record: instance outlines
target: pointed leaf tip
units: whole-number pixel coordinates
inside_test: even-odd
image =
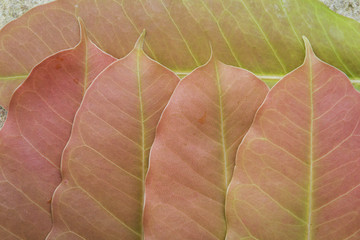
[[[209,60],[210,59],[209,61],[214,58],[213,46],[212,45],[210,40],[209,40],[210,54]]]
[[[87,40],[87,32],[85,24],[81,17],[78,17],[77,19],[79,24],[80,30],[80,43],[82,43],[86,38]]]
[[[305,58],[311,55],[315,55],[314,51],[313,50],[310,42],[306,36],[302,36],[304,42],[305,48],[306,57]]]
[[[213,62],[215,64],[219,62],[220,62],[216,57],[214,53],[213,48],[211,42],[212,41],[209,41],[210,53],[209,57],[205,64],[204,64],[198,67],[203,67],[208,65]],[[196,70],[195,68],[194,72]]]
[[[143,49],[143,45],[145,40],[146,31],[144,28],[142,32],[140,35],[135,44],[135,48],[137,49],[141,49],[141,50]]]

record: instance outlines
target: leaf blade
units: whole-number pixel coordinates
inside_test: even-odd
[[[356,196],[359,192],[358,184],[360,180],[354,173],[359,169],[355,164],[360,161],[356,144],[358,137],[360,114],[358,107],[360,103],[360,97],[343,73],[318,59],[312,51],[307,41],[307,52],[304,64],[282,79],[270,92],[267,98],[255,117],[254,123],[239,148],[234,176],[228,192],[227,213],[229,222],[227,239],[236,239],[240,237],[246,237],[274,239],[282,238],[301,239],[325,239],[332,237],[339,239],[346,239],[359,230],[358,218],[352,212],[360,202]],[[353,146],[349,154],[349,146]],[[342,206],[346,201],[347,207]]]
[[[35,67],[25,82],[16,91],[11,102],[8,118],[0,133],[0,153],[1,180],[0,196],[2,204],[1,208],[0,225],[7,231],[2,237],[10,237],[12,233],[20,239],[40,239],[45,237],[51,227],[50,206],[52,193],[60,182],[60,160],[62,151],[70,135],[72,120],[84,94],[84,89],[104,67],[115,59],[104,53],[88,40],[83,27],[82,32],[82,41],[73,49],[63,51],[51,56]]]
[[[142,239],[143,179],[147,169],[148,153],[154,137],[155,128],[161,113],[178,81],[177,76],[167,69],[147,57],[138,44],[132,52],[124,58],[117,61],[106,69],[96,80],[89,90],[77,114],[70,140],[64,151],[62,162],[63,181],[55,192],[52,207],[54,211],[54,226],[47,239],[60,239],[62,234],[67,233],[69,237],[80,236],[87,239]]]
[[[222,1],[215,2],[206,0],[189,1],[153,0],[145,2],[139,1],[114,1],[106,0],[101,5],[92,0],[81,1],[59,0],[55,2],[34,9],[24,16],[10,24],[1,30],[0,39],[2,46],[0,50],[0,63],[0,77],[4,78],[28,74],[32,67],[48,55],[62,49],[75,45],[78,40],[76,16],[83,18],[89,30],[91,39],[102,49],[116,57],[123,57],[129,52],[142,29],[147,29],[148,35],[144,50],[153,58],[178,73],[186,73],[206,62],[209,57],[209,40],[217,58],[227,64],[243,67],[266,79],[277,77],[270,82],[277,81],[287,73],[300,65],[303,57],[302,35],[308,35],[320,57],[342,70],[355,82],[360,79],[359,60],[359,37],[360,23],[336,14],[317,0],[291,1],[268,0],[258,4],[248,0]],[[9,97],[2,97],[1,104],[7,107]],[[1,81],[5,85],[9,83]]]
[[[11,96],[16,88],[23,81],[24,81],[34,67],[47,57],[61,50],[72,48],[79,42],[79,27],[77,19],[71,12],[71,6],[63,1],[56,3],[50,3],[36,7],[17,20],[11,22],[1,29],[0,68],[0,104],[7,109]],[[23,76],[20,81],[17,76]],[[63,20],[62,24],[58,20]],[[16,78],[12,81],[10,80]]]
[[[213,59],[204,66],[197,69],[180,82],[163,114],[158,126],[154,143],[151,150],[150,165],[146,181],[146,197],[144,223],[146,239],[223,239],[225,235],[225,222],[224,211],[225,193],[233,171],[236,149],[241,140],[251,123],[256,110],[262,102],[268,90],[264,83],[245,70],[228,66]]]

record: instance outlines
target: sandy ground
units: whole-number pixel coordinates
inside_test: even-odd
[[[40,4],[46,3],[52,0],[1,0],[0,7],[0,28],[9,22],[23,14],[31,8]],[[360,22],[360,0],[319,0],[326,4],[329,8],[338,13],[343,15],[354,19]],[[0,106],[0,128],[2,127],[4,122],[6,118],[6,110]]]

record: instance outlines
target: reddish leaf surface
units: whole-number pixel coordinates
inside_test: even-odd
[[[177,72],[188,72],[206,62],[210,53],[209,40],[212,44],[216,57],[225,63],[246,68],[271,82],[275,82],[285,74],[299,65],[303,58],[303,48],[300,35],[307,34],[322,57],[343,70],[353,79],[360,79],[360,53],[359,22],[337,15],[317,0],[288,1],[266,0],[259,2],[251,0],[223,0],[219,1],[209,0],[123,0],[60,0],[34,9],[19,19],[11,23],[0,31],[0,104],[7,107],[13,88],[26,77],[33,66],[50,54],[62,49],[75,45],[78,41],[76,16],[83,18],[90,33],[90,37],[100,48],[116,57],[123,57],[129,52],[142,29],[148,30],[145,51],[154,59]]]
[[[340,71],[318,59],[311,50],[310,44],[306,40],[307,52],[304,64],[281,80],[270,92],[264,103],[257,113],[253,124],[238,150],[234,175],[229,188],[226,206],[228,225],[227,239],[257,239],[276,240],[281,239],[304,240],[355,240],[360,238],[360,95],[352,86],[346,76]]]
[[[155,128],[162,112],[179,80],[175,74],[147,57],[138,43],[133,51],[126,57],[116,62],[110,66],[97,78],[89,89],[75,119],[72,135],[63,155],[62,164],[63,181],[54,194],[53,206],[54,226],[47,239],[77,239],[81,237],[85,239],[103,240],[120,239],[142,239],[142,227],[144,179],[148,164],[148,154],[154,138]]]
[[[224,206],[226,190],[233,172],[236,150],[242,138],[250,126],[256,111],[267,94],[268,89],[264,83],[248,71],[226,65],[212,59],[208,64],[197,69],[180,82],[163,114],[158,126],[154,143],[151,151],[150,166],[146,182],[146,199],[144,220],[145,232],[145,238],[150,240],[171,239],[224,239],[226,230]]]
[[[78,22],[73,12],[73,5],[62,1],[62,3],[52,3],[37,7],[22,17],[6,25],[0,32],[0,103],[3,107],[7,108],[15,88],[26,79],[33,67],[50,55],[54,54],[60,50],[71,48],[75,46],[79,41],[79,27]]]
[[[50,204],[53,192],[60,182],[60,160],[63,149],[70,136],[73,119],[87,87],[98,74],[115,59],[100,50],[88,40],[83,29],[82,34],[82,40],[75,48],[58,53],[48,58],[36,66],[22,86],[16,91],[11,101],[8,118],[0,133],[0,166],[1,170],[0,179],[0,239],[18,239],[35,240],[44,239],[51,227]]]

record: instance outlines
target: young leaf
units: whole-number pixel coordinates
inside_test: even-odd
[[[226,230],[224,206],[226,190],[233,172],[236,150],[242,138],[250,126],[256,111],[268,92],[267,86],[260,80],[248,71],[223,64],[213,58],[208,64],[197,69],[180,82],[163,114],[158,126],[154,143],[151,151],[150,166],[146,182],[146,199],[144,219],[145,238],[150,240],[171,239],[224,239]]]
[[[44,239],[51,227],[50,204],[53,192],[60,182],[60,164],[61,154],[65,145],[69,138],[74,116],[79,106],[86,89],[95,77],[100,72],[115,59],[101,51],[87,39],[84,27],[81,41],[75,48],[58,53],[48,58],[36,66],[22,86],[17,89],[11,101],[8,118],[0,133],[0,218],[0,233],[1,239],[18,239],[35,240]]]
[[[141,43],[137,43],[133,51],[126,57],[117,61],[100,74],[89,89],[76,116],[70,141],[64,151],[62,162],[62,171],[63,181],[55,192],[52,204],[54,220],[53,228],[47,239],[71,239],[79,237],[86,239],[106,240],[117,239],[142,239],[142,223],[144,192],[144,178],[147,171],[149,150],[154,138],[155,128],[162,112],[179,80],[175,74],[152,60],[145,55],[141,47]]]
[[[273,83],[300,64],[303,58],[303,50],[301,35],[307,34],[314,43],[315,48],[321,57],[342,70],[353,79],[360,79],[360,39],[358,35],[360,31],[360,23],[336,14],[317,0],[265,0],[260,2],[251,0],[146,0],[102,0],[101,2],[93,0],[60,0],[38,7],[6,26],[0,33],[0,90],[0,104],[6,107],[11,95],[11,89],[24,79],[34,65],[50,54],[76,44],[78,36],[76,16],[83,18],[89,30],[91,39],[105,51],[117,57],[122,57],[129,52],[142,29],[146,29],[148,33],[145,50],[151,57],[177,72],[188,72],[198,66],[205,63],[209,56],[209,40],[212,44],[216,57],[225,63],[245,68],[260,76],[265,80]]]
[[[360,124],[360,94],[353,88],[345,74],[318,59],[314,54],[306,39],[306,57],[303,65],[283,78],[270,92],[264,103],[257,113],[253,124],[240,146],[238,150],[233,178],[229,187],[226,206],[228,225],[227,239],[259,239],[326,240],[330,239],[343,240],[354,240],[360,238]]]
[[[72,48],[79,42],[79,25],[76,17],[73,13],[73,4],[66,3],[64,0],[60,2],[52,3],[39,6],[28,12],[28,13],[5,26],[0,32],[0,103],[3,107],[8,108],[11,97],[16,87],[24,81],[28,76],[33,67],[49,56],[56,53],[61,50]]]

